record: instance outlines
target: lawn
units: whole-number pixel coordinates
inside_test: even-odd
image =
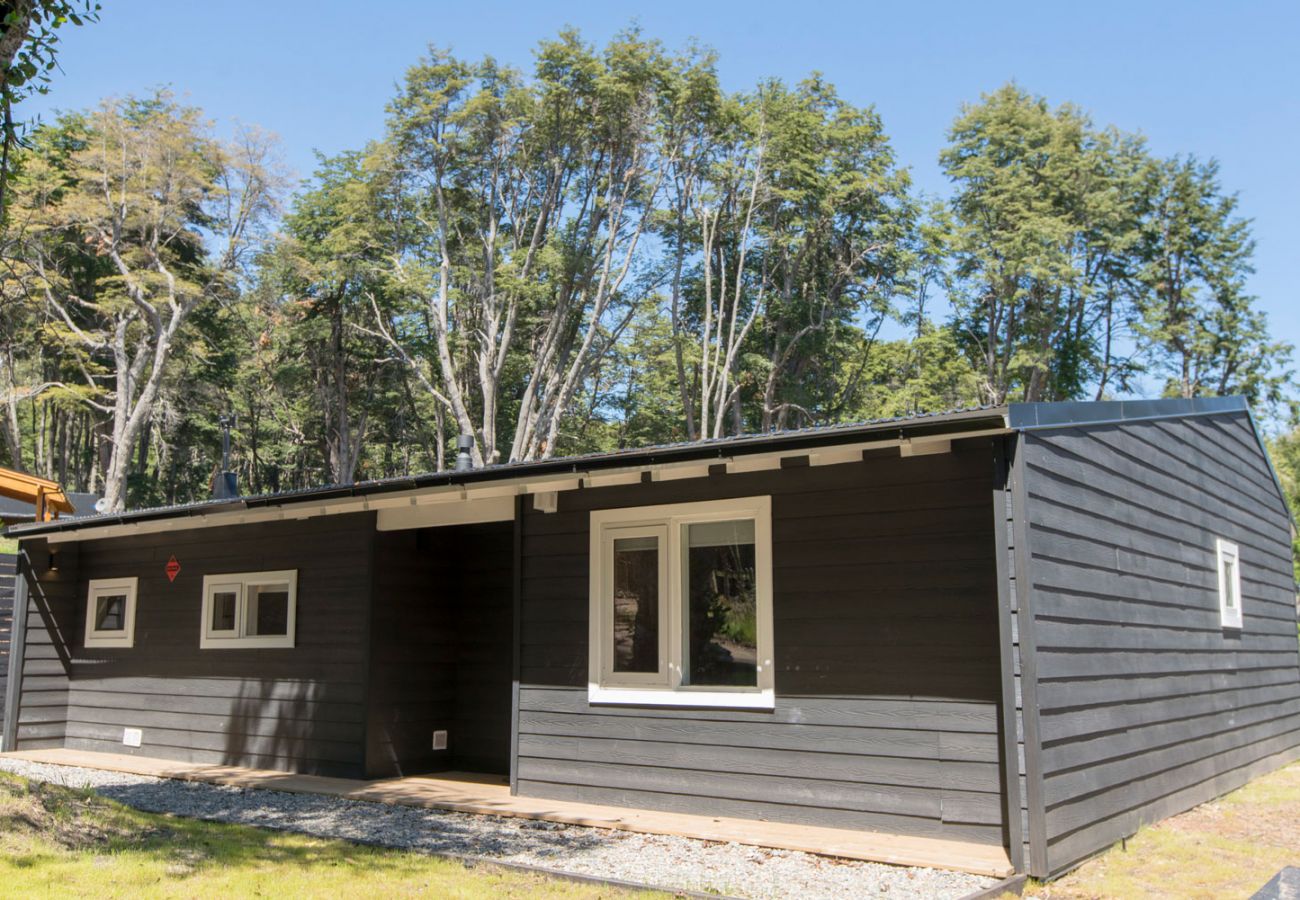
[[[17,554],[18,540],[0,535],[0,554]]]
[[[344,842],[139,812],[86,791],[32,782],[0,772],[0,883],[6,896],[79,897],[242,897],[265,896],[324,897],[534,897],[547,898],[650,897],[488,866],[475,867],[419,854],[365,847]]]
[[[1127,849],[1116,847],[1061,879],[1047,885],[1031,885],[1025,894],[1053,900],[1081,900],[1085,898],[1204,898],[1249,897],[1286,865],[1300,865],[1300,763],[1259,778],[1225,797],[1145,829],[1127,842]]]

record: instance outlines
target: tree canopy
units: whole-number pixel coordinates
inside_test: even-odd
[[[202,498],[218,458],[218,415],[236,414],[236,462],[245,487],[260,491],[436,470],[448,466],[457,434],[471,434],[478,464],[1019,400],[1106,398],[1141,391],[1187,396],[1240,393],[1284,420],[1293,394],[1289,345],[1275,339],[1247,286],[1253,250],[1251,228],[1211,159],[1154,156],[1141,136],[1094,124],[1088,113],[1008,84],[958,111],[939,161],[952,186],[945,200],[918,196],[876,110],[846,101],[824,75],[724,90],[713,53],[694,46],[675,52],[634,29],[596,47],[571,30],[541,42],[528,71],[435,48],[409,68],[388,107],[385,128],[366,145],[330,158],[289,198],[269,139],[253,130],[219,141],[201,114],[167,94],[117,100],[42,125],[16,153],[0,275],[0,393],[5,397],[0,460],[60,479],[71,488],[104,491],[112,508]]]

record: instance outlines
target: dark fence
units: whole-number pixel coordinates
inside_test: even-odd
[[[12,632],[14,590],[15,586],[16,556],[8,554],[0,554],[0,733],[3,733],[9,658],[9,649]]]

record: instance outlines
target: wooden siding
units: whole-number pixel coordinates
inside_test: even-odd
[[[951,454],[903,458],[893,449],[858,463],[728,475],[561,493],[558,513],[523,513],[520,585],[521,625],[517,792],[529,796],[954,838],[997,845],[1004,844],[999,725],[1000,679],[990,440],[956,443]],[[590,510],[768,494],[773,498],[774,601],[777,705],[773,711],[592,706],[588,703],[588,523]]]
[[[505,773],[509,769],[512,642],[512,561],[513,522],[376,533],[367,768],[368,777],[385,777],[451,769]],[[436,728],[449,731],[449,748],[443,752],[432,750],[432,733]]]
[[[1288,518],[1246,415],[1224,415],[1076,427],[1027,434],[1023,440],[1026,524],[1036,665],[1034,689],[1041,737],[1042,813],[1046,852],[1031,874],[1057,874],[1146,824],[1226,793],[1258,773],[1300,756],[1300,664]],[[1240,546],[1244,620],[1242,630],[1221,628],[1217,589],[1216,536]]]
[[[32,584],[17,749],[51,747],[133,754],[202,763],[220,763],[352,777],[363,775],[365,681],[373,515],[365,513],[304,520],[195,530],[59,545],[59,571],[42,573]],[[205,573],[298,569],[296,646],[291,649],[199,650],[201,587]],[[85,649],[83,643],[87,579],[127,576],[139,577],[134,648]],[[143,746],[137,750],[121,744],[125,726],[143,729]],[[174,553],[182,568],[174,583],[167,579],[164,566]],[[35,560],[43,558],[42,541],[28,541]]]
[[[7,695],[10,645],[12,634],[14,591],[17,556],[0,553],[0,735],[4,734],[5,708]]]

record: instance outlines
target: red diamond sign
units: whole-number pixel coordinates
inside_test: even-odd
[[[173,554],[166,565],[165,570],[167,576],[170,582],[174,582],[181,570],[181,565]]]

